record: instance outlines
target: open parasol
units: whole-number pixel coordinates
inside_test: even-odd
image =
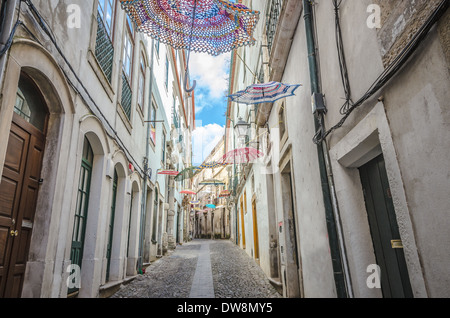
[[[180,191],[180,194],[185,194],[194,195],[197,193],[194,191],[189,189],[185,189],[187,190]]]
[[[224,166],[224,164],[219,162],[211,162],[209,163],[205,163],[199,166],[202,169],[207,169],[218,168]]]
[[[271,83],[259,84],[255,84],[248,87],[244,90],[231,95],[229,95],[231,101],[244,104],[251,104],[272,103],[280,99],[290,97],[295,95],[295,91],[302,85],[292,85],[276,82],[269,82]]]
[[[231,195],[230,191],[226,190],[222,190],[224,191],[221,191],[218,197],[221,198],[223,198],[231,196]]]
[[[200,168],[196,166],[192,166],[183,170],[175,177],[175,181],[184,181],[184,180],[193,178],[196,174],[200,172],[201,170]]]
[[[259,11],[253,11],[241,4],[230,2],[226,0],[120,0],[122,7],[136,24],[136,30],[145,33],[156,40],[169,45],[178,50],[188,50],[187,66],[191,51],[206,53],[216,56],[233,50],[245,45],[253,45],[257,42],[252,35],[259,19]],[[186,67],[185,82],[185,89],[188,93],[195,89],[195,80],[192,88],[187,88],[188,72]]]
[[[177,176],[179,173],[178,171],[172,170],[161,170],[163,171],[159,171],[158,174],[161,175]]]
[[[208,53],[215,56],[228,52],[245,45],[254,45],[253,33],[259,19],[260,12],[253,11],[241,4],[230,2],[226,0],[120,0],[122,7],[136,24],[136,30],[142,32],[159,41],[169,45],[176,49]]]
[[[215,179],[209,179],[205,180],[199,183],[199,185],[212,185],[217,186],[224,185],[225,183],[219,180]]]
[[[245,147],[247,148],[241,148],[233,150],[224,155],[222,159],[223,162],[229,164],[235,164],[248,163],[253,161],[263,156],[264,156],[264,154],[258,150],[254,148],[250,147]]]

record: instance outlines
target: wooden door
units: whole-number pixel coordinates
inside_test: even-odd
[[[408,298],[413,297],[412,291],[403,250],[401,244],[393,244],[393,242],[400,242],[400,235],[393,203],[390,192],[389,184],[385,167],[384,157],[381,155],[359,169],[364,193],[369,222],[375,253],[377,263],[380,267],[381,271],[380,279],[383,296],[387,298]]]
[[[254,256],[256,260],[259,260],[260,256],[259,249],[259,240],[258,229],[257,216],[256,203],[256,199],[253,199],[252,204],[252,212],[253,224],[254,252]]]
[[[85,138],[83,149],[82,160],[79,178],[76,209],[75,212],[70,259],[72,265],[77,265],[81,268],[82,264],[84,245],[85,241],[88,212],[90,192],[90,187],[94,154],[87,138]],[[78,291],[77,287],[71,287],[67,290],[69,295]]]
[[[110,270],[112,251],[113,247],[114,225],[115,218],[116,204],[117,193],[118,179],[117,170],[115,170],[113,182],[113,193],[110,220],[108,230],[108,236],[107,251],[106,256],[107,260],[106,279],[107,283],[109,281],[110,277]]]
[[[0,297],[10,297],[17,298],[21,296],[22,289],[32,231],[37,200],[45,141],[45,135],[14,112],[2,177],[0,184]]]
[[[242,237],[242,241],[243,249],[247,248],[246,247],[245,229],[244,216],[244,203],[243,198],[242,196],[240,201],[241,213],[241,225]]]

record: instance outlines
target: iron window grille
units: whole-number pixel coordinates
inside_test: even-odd
[[[95,54],[97,60],[109,83],[111,83],[112,79],[113,62],[114,54],[114,49],[113,44],[103,21],[101,17],[101,13],[98,11],[97,19],[98,25],[96,41]]]
[[[278,23],[283,5],[284,0],[272,0],[270,4],[269,5],[267,13],[266,32],[267,39],[269,52],[271,52],[274,41],[274,39],[278,25]]]
[[[122,90],[121,105],[128,119],[131,119],[132,97],[132,93],[130,85],[129,85],[127,77],[123,71],[122,73]]]

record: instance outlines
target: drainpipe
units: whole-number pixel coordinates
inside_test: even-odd
[[[149,158],[150,144],[149,144],[151,133],[151,110],[153,98],[152,99],[153,85],[153,73],[154,51],[154,40],[152,39],[151,43],[152,49],[151,47],[150,72],[150,81],[149,88],[150,100],[150,104],[148,108],[148,117],[146,141],[146,156],[144,159],[144,171],[142,191],[143,191],[142,196],[141,211],[139,239],[139,246],[138,269],[142,271],[143,264],[143,260],[144,252],[143,254],[144,244],[145,218],[145,214],[147,207],[148,192],[147,189],[147,183],[149,168]]]
[[[353,295],[346,254],[337,201],[327,145],[325,141],[317,146],[322,189],[328,233],[336,289],[338,298],[353,298]],[[320,95],[321,91],[319,81],[314,33],[312,5],[310,0],[303,0],[305,26],[308,54],[308,60],[310,72],[311,90],[312,94],[316,93]],[[324,125],[324,113],[321,112],[314,116],[316,131],[319,131],[320,127]]]
[[[10,38],[10,33],[12,32],[14,19],[17,18],[14,13],[18,4],[18,0],[4,0],[0,9],[0,51],[2,54],[0,57],[0,83],[4,82],[3,81],[3,75],[5,67],[6,59],[6,52],[8,49],[6,46]],[[20,12],[17,13],[19,16]],[[2,51],[7,50],[4,52]]]

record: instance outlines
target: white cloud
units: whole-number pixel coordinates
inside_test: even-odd
[[[197,81],[197,85],[209,88],[211,98],[220,98],[226,95],[226,92],[228,88],[230,60],[231,60],[231,53],[223,54],[215,57],[205,53],[191,53],[189,69],[192,78]]]
[[[214,148],[219,142],[224,135],[225,131],[225,127],[221,126],[217,124],[210,124],[205,126],[198,125],[196,129],[193,133],[192,139],[193,145],[193,163],[198,165],[202,163],[211,152]]]

